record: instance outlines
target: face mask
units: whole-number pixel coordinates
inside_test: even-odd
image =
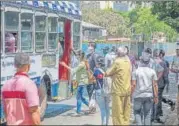
[[[89,47],[88,50],[88,54],[90,54],[94,52],[94,49],[91,47]]]

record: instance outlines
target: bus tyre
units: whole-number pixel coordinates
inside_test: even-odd
[[[40,107],[40,115],[42,121],[44,118],[45,113],[47,108],[47,91],[45,83],[42,83],[39,88],[39,93]]]

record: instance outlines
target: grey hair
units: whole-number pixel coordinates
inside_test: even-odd
[[[127,55],[127,48],[126,48],[122,46],[120,48],[119,46],[117,50],[117,54],[119,57],[123,57]]]

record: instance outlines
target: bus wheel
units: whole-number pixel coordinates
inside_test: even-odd
[[[39,92],[40,106],[40,115],[42,121],[44,118],[45,113],[47,108],[47,91],[45,83],[42,83],[39,88]]]

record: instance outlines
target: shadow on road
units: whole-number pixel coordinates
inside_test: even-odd
[[[88,116],[93,116],[95,115],[91,113],[90,114],[88,110],[84,111],[83,109],[82,112],[82,113],[78,115],[78,113],[77,115],[75,111],[70,113],[65,114],[62,116],[69,117],[75,117]]]
[[[48,107],[46,111],[44,119],[45,118],[49,118],[54,117],[63,113],[70,110],[74,109],[76,106],[72,105],[60,104],[48,104]]]

